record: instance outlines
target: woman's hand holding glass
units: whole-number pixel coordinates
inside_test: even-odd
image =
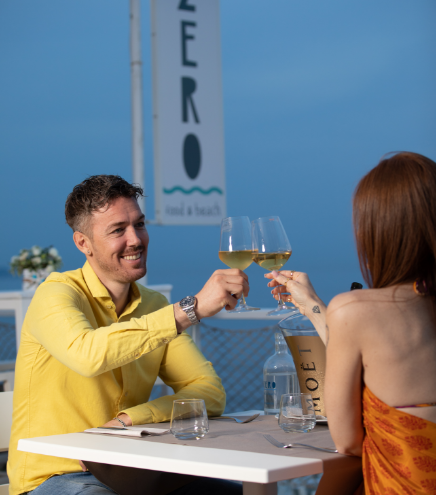
[[[307,274],[301,272],[283,270],[279,272],[275,271],[264,275],[266,279],[272,279],[267,286],[273,288],[271,292],[277,301],[282,297],[285,301],[293,303],[298,309],[301,314],[309,318],[317,331],[323,342],[326,343],[326,306],[318,296]],[[289,316],[288,320],[300,315],[298,314]]]
[[[286,270],[282,270],[279,272],[275,271],[265,274],[264,277],[271,280],[267,286],[273,288],[271,292],[274,298],[278,301],[281,296],[284,301],[294,304],[302,315],[309,316],[315,306],[325,308],[324,304],[319,298],[306,273]]]

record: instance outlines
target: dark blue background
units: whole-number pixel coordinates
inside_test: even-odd
[[[308,2],[285,0],[266,2],[247,0],[221,0],[221,18],[228,215],[247,215],[253,217],[280,214],[295,252],[287,267],[308,272],[321,296],[328,302],[337,292],[348,290],[351,282],[361,280],[354,248],[351,223],[351,196],[360,177],[378,162],[383,153],[396,150],[412,150],[436,158],[435,126],[436,10],[435,0],[368,0],[361,2],[312,0]],[[0,221],[2,230],[0,246],[0,290],[20,288],[20,280],[7,277],[8,260],[23,247],[55,245],[64,259],[64,269],[75,269],[85,262],[75,247],[63,215],[64,202],[72,187],[90,174],[119,174],[131,181],[131,150],[128,0],[1,0],[0,7],[0,160],[1,172]],[[223,266],[218,258],[219,227],[166,227],[150,226],[149,283],[173,283],[173,301],[199,290],[212,271]],[[153,219],[152,120],[149,3],[142,1],[147,213]],[[247,270],[251,283],[250,304],[272,306],[260,267],[252,266]]]

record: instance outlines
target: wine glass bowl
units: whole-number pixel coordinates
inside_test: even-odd
[[[252,259],[257,264],[268,271],[279,270],[284,266],[292,254],[292,248],[280,219],[277,215],[269,217],[263,217],[252,221]],[[294,310],[285,305],[285,304],[280,296],[277,309],[269,312],[268,315],[289,313],[291,311],[298,314],[298,310]]]
[[[252,256],[252,249],[251,228],[250,219],[246,216],[228,217],[223,219],[221,223],[221,228],[219,254],[220,260],[230,268],[236,268],[243,271],[251,265],[253,261]],[[229,311],[237,313],[249,311],[259,310],[260,308],[251,307],[247,305],[243,293],[237,307]]]

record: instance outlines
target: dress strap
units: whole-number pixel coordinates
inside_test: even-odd
[[[429,403],[413,405],[403,406],[398,406],[394,407],[397,409],[406,408],[425,407],[429,407],[436,406],[436,402],[432,403]]]

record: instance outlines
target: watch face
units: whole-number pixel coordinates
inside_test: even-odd
[[[189,296],[182,299],[179,304],[181,308],[186,308],[195,306],[196,298],[192,296]]]

